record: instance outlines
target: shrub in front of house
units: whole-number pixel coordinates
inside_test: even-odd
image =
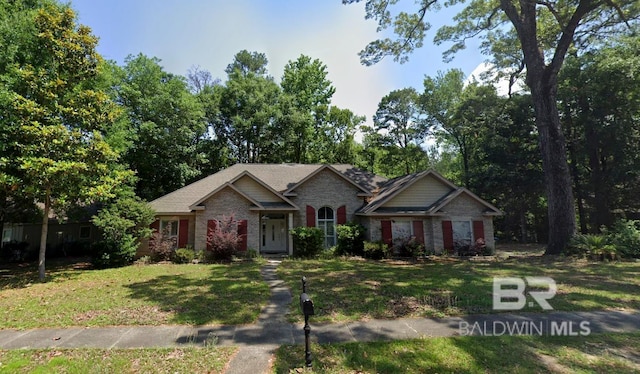
[[[98,242],[93,245],[93,253],[92,262],[95,268],[105,268],[125,266],[130,264],[133,262],[138,246],[138,244],[134,237],[125,236],[122,240],[117,242],[109,239],[104,239]]]
[[[294,256],[297,257],[309,258],[314,257],[320,253],[323,249],[324,238],[324,234],[321,229],[314,227],[308,227],[300,226],[291,230],[291,234],[293,238],[294,250]]]
[[[154,218],[154,213],[146,202],[135,196],[131,190],[120,190],[121,195],[107,202],[92,219],[93,224],[102,231],[102,239],[93,246],[93,260],[94,266],[103,267],[121,266],[131,264],[137,251],[140,239],[147,238],[153,233],[149,227]]]
[[[155,232],[151,237],[149,243],[150,257],[153,262],[171,261],[175,251],[176,243],[174,239],[167,236],[168,232],[163,233],[159,232]]]
[[[177,264],[187,264],[192,263],[196,256],[196,254],[194,250],[189,248],[178,248],[174,253],[172,259],[173,262]]]
[[[29,243],[24,241],[20,242],[14,240],[7,242],[1,244],[0,253],[0,259],[9,262],[21,262],[26,260],[29,256]]]
[[[364,243],[366,228],[359,224],[353,223],[349,223],[344,225],[339,225],[336,227],[337,237],[337,244],[335,254],[339,256],[345,255],[362,256],[364,255]]]
[[[363,244],[363,257],[370,259],[379,260],[384,258],[388,258],[390,254],[390,249],[388,245],[381,241],[372,242],[366,241]]]
[[[231,261],[234,255],[238,250],[241,239],[237,231],[237,222],[233,216],[229,217],[224,217],[216,222],[214,229],[209,229],[207,236],[207,248],[205,257],[208,263],[209,262]]]

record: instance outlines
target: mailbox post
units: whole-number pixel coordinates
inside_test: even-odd
[[[305,319],[304,331],[305,333],[305,361],[306,367],[312,367],[312,357],[310,349],[310,335],[309,316],[314,315],[314,307],[312,301],[306,293],[306,277],[302,277],[302,288],[303,292],[300,296],[300,303],[301,309]]]

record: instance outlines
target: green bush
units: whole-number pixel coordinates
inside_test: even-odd
[[[174,263],[181,264],[185,264],[192,263],[195,258],[196,255],[194,250],[193,249],[185,248],[178,248],[173,254],[172,260]]]
[[[616,246],[610,243],[608,235],[592,234],[576,234],[571,241],[567,253],[570,254],[580,256],[580,257],[585,256],[593,260],[604,260],[615,259],[617,256]]]
[[[291,230],[294,246],[294,256],[308,258],[314,257],[320,253],[323,249],[324,238],[324,234],[321,229],[314,227],[308,227],[300,226]]]
[[[364,241],[366,229],[361,224],[349,223],[344,225],[339,225],[336,227],[337,237],[337,245],[335,254],[339,256],[344,255],[364,256]]]
[[[389,257],[390,253],[390,247],[381,241],[373,242],[364,241],[363,245],[363,256],[366,258],[377,260]]]
[[[320,251],[319,255],[319,259],[326,260],[334,259],[334,258],[338,256],[337,253],[337,246],[333,246],[329,248],[321,251]]]
[[[26,242],[10,241],[1,244],[0,251],[0,259],[9,262],[22,262],[27,258],[29,245],[30,244]]]
[[[139,239],[150,237],[152,232],[149,226],[154,218],[154,213],[146,202],[133,195],[131,191],[123,190],[121,195],[106,203],[92,219],[93,224],[102,231],[102,240],[94,245],[93,265],[100,268],[128,265],[132,263],[138,247]]]
[[[425,248],[424,244],[420,243],[415,237],[411,237],[411,238],[403,240],[398,240],[396,243],[397,252],[396,254],[403,257],[419,257],[425,255]]]
[[[494,247],[486,246],[486,245],[482,248],[481,253],[481,255],[484,256],[491,256],[495,255],[495,249]]]
[[[608,236],[611,242],[617,249],[619,256],[627,258],[640,258],[640,221],[632,220],[620,220],[615,223],[611,230],[603,230]]]
[[[117,242],[110,240],[102,240],[93,245],[94,254],[92,260],[94,267],[99,268],[104,268],[125,266],[131,264],[133,261],[138,247],[138,243],[133,237],[125,236],[121,241]]]

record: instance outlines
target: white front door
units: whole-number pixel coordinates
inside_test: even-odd
[[[262,223],[261,252],[273,253],[278,252],[286,252],[286,240],[287,236],[286,223],[286,219],[264,219]]]

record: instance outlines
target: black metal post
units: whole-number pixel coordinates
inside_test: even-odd
[[[301,305],[305,320],[304,330],[305,334],[305,363],[306,367],[311,368],[312,366],[312,355],[310,349],[310,333],[311,329],[309,325],[309,317],[310,313],[313,314],[313,310],[310,311],[305,308],[303,304],[303,298],[309,298],[306,295],[306,278],[304,275],[302,278],[302,286]],[[312,304],[310,308],[313,308]],[[308,299],[304,301],[309,301]]]
[[[304,328],[305,334],[305,359],[306,367],[312,367],[312,355],[310,349],[310,333],[311,329],[308,323],[309,317],[308,315],[305,315],[305,324]]]

